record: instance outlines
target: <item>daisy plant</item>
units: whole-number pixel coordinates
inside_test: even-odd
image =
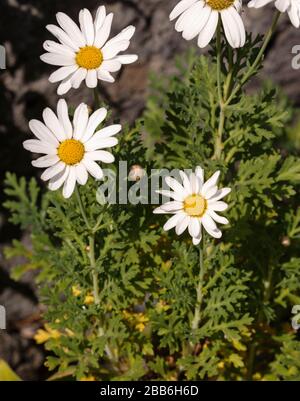
[[[166,183],[170,187],[171,191],[162,190],[157,192],[172,199],[174,199],[153,210],[155,214],[172,214],[172,216],[163,227],[167,231],[175,227],[176,234],[181,235],[187,228],[195,246],[200,244],[199,254],[200,268],[199,281],[197,287],[197,300],[192,327],[193,331],[197,329],[200,321],[200,311],[203,295],[204,263],[204,246],[205,240],[202,233],[204,229],[212,237],[218,239],[222,238],[222,233],[215,223],[226,224],[230,222],[224,217],[216,213],[224,211],[228,208],[228,204],[220,200],[231,192],[231,188],[218,189],[217,183],[220,175],[220,171],[215,172],[205,183],[204,178],[204,171],[199,165],[194,172],[188,176],[184,171],[180,171],[182,183],[171,177],[166,177]]]
[[[53,25],[47,25],[47,29],[59,40],[59,43],[54,41],[48,40],[44,42],[44,49],[48,52],[41,56],[41,60],[47,63],[56,66],[60,68],[50,75],[49,81],[53,83],[60,82],[57,93],[62,96],[72,88],[78,89],[84,80],[88,88],[96,88],[99,80],[112,83],[115,81],[111,73],[119,71],[123,64],[130,64],[137,60],[137,55],[131,54],[118,54],[128,49],[132,37],[135,31],[135,26],[128,26],[117,35],[109,40],[113,17],[113,13],[106,14],[106,7],[100,6],[97,11],[94,21],[89,10],[83,8],[79,14],[79,26],[65,13],[59,12],[56,16],[59,26]]]
[[[36,139],[30,139],[25,141],[23,145],[26,150],[45,155],[31,162],[33,166],[39,168],[47,168],[40,177],[45,181],[49,181],[49,190],[56,190],[63,186],[63,196],[68,199],[74,191],[76,184],[85,185],[87,182],[89,174],[96,179],[100,180],[103,176],[102,168],[96,162],[111,163],[114,161],[114,156],[109,152],[103,149],[113,147],[118,143],[118,139],[114,136],[121,130],[121,125],[117,124],[108,126],[99,130],[96,129],[103,121],[107,115],[107,110],[103,108],[96,110],[90,117],[87,105],[82,103],[76,108],[72,123],[69,118],[67,102],[61,98],[57,105],[57,115],[50,108],[46,108],[43,113],[43,122],[36,120],[31,120],[29,126]]]
[[[26,262],[13,269],[15,279],[32,269],[36,269],[42,303],[46,305],[43,317],[47,323],[34,337],[48,349],[47,367],[56,374],[50,379],[100,380],[300,380],[300,347],[291,325],[291,312],[295,303],[300,303],[300,214],[299,205],[300,159],[288,137],[286,128],[291,118],[291,105],[270,84],[255,93],[245,90],[245,84],[262,69],[265,54],[283,12],[287,12],[294,26],[299,27],[299,0],[276,0],[272,24],[261,37],[244,31],[248,8],[241,0],[181,0],[170,11],[170,18],[185,40],[193,40],[202,49],[209,46],[209,53],[198,49],[185,53],[175,76],[155,80],[142,117],[132,126],[109,123],[108,109],[97,102],[92,110],[85,102],[74,106],[71,101],[59,100],[55,111],[47,107],[42,114],[42,120],[30,120],[29,127],[35,138],[24,140],[24,148],[33,154],[32,165],[37,168],[50,191],[36,181],[7,174],[5,207],[11,212],[11,221],[32,234],[30,252],[21,241],[15,241],[5,252],[7,258],[18,256]],[[111,39],[110,33],[113,15],[100,5],[93,18],[89,10],[81,9],[78,25],[64,13],[57,13],[58,26],[48,25],[48,29],[59,41],[45,41],[42,61],[60,67],[50,75],[50,82],[60,82],[57,93],[62,95],[84,82],[98,98],[96,89],[99,80],[114,82],[113,73],[137,59],[136,55],[121,54],[129,47],[135,28],[130,25]],[[273,1],[251,0],[249,7],[263,6]],[[160,178],[166,185],[160,190]]]
[[[174,214],[163,227],[167,231],[175,227],[177,235],[181,235],[187,228],[193,240],[194,245],[200,244],[202,237],[202,226],[208,234],[215,238],[221,238],[222,234],[220,230],[216,226],[215,222],[222,224],[228,224],[228,220],[224,217],[218,215],[216,212],[225,211],[229,205],[220,200],[231,192],[231,188],[218,189],[217,183],[220,173],[219,171],[212,175],[210,179],[204,182],[204,171],[199,165],[194,172],[188,176],[184,171],[179,171],[182,179],[182,184],[170,176],[166,178],[166,183],[171,189],[171,191],[162,190],[157,192],[174,199],[153,210],[155,214]]]

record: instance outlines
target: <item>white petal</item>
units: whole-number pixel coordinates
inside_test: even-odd
[[[116,125],[111,125],[104,128],[98,131],[94,134],[93,139],[96,138],[102,139],[111,137],[111,136],[115,135],[121,131],[122,127],[120,124],[114,124]]]
[[[102,66],[101,64],[101,69],[110,72],[116,72],[120,70],[122,66],[122,64],[121,62],[116,60],[117,59],[113,59],[111,60],[107,60],[103,61]]]
[[[240,16],[234,8],[226,9],[221,11],[221,17],[226,37],[229,43],[233,48],[237,48],[243,46],[244,42],[244,38],[245,30],[243,23]],[[231,13],[234,11],[235,14]]]
[[[200,181],[196,175],[195,173],[191,173],[189,178],[191,186],[192,192],[194,194],[198,194],[200,191]]]
[[[200,230],[201,228],[199,219],[195,217],[192,217],[190,220],[188,228],[189,232],[189,234],[193,237],[198,237],[200,233]]]
[[[239,33],[239,40],[238,47],[242,47],[245,45],[246,37],[246,33],[243,21],[240,15],[233,6],[232,8],[229,8],[228,10],[232,18],[232,21],[236,24],[238,33]]]
[[[103,47],[102,52],[105,61],[106,60],[110,59],[116,56],[119,52],[127,50],[129,46],[130,42],[127,40],[121,40],[123,41],[115,42],[108,44],[109,42]]]
[[[111,83],[115,82],[115,80],[113,76],[107,71],[100,67],[97,72],[98,79],[103,81]]]
[[[224,211],[228,208],[228,204],[224,202],[220,201],[213,202],[209,200],[208,199],[208,203],[209,209],[210,209],[214,211]]]
[[[61,67],[50,75],[49,77],[49,81],[52,83],[55,83],[63,80],[67,78],[78,70],[78,66],[74,64],[75,65]]]
[[[208,210],[207,212],[213,220],[217,222],[217,223],[224,224],[224,225],[229,224],[228,218],[227,220],[225,217],[219,215],[212,210]]]
[[[74,166],[71,166],[69,170],[69,173],[64,183],[63,191],[63,195],[66,199],[70,198],[72,194],[74,191],[76,183],[76,170]]]
[[[169,18],[170,18],[171,21],[175,19],[186,10],[193,4],[199,0],[181,0],[176,6],[171,13]]]
[[[184,171],[180,171],[180,175],[182,179],[183,183],[183,187],[184,187],[187,193],[192,194],[193,192],[191,184],[189,179],[187,175]]]
[[[189,224],[191,219],[191,217],[187,215],[186,214],[180,223],[177,223],[176,228],[176,234],[179,235],[180,235],[185,231]]]
[[[210,199],[216,195],[218,191],[218,187],[217,186],[214,186],[209,188],[206,190],[205,198],[208,199],[206,200]]]
[[[133,54],[134,55],[128,54],[126,55],[119,55],[113,60],[116,60],[120,62],[122,64],[129,64],[133,63],[138,60],[138,56]]]
[[[161,209],[166,210],[166,211],[171,213],[175,211],[176,212],[177,212],[183,209],[183,203],[180,201],[171,201],[166,203],[161,206]]]
[[[170,218],[164,226],[163,228],[166,232],[167,231],[173,228],[180,222],[184,219],[185,215],[184,213],[178,213],[176,214]]]
[[[59,143],[57,139],[49,129],[49,128],[44,125],[43,123],[38,120],[31,120],[29,123],[29,127],[35,136],[43,142],[45,142],[49,144],[51,144],[56,147],[60,144]]]
[[[82,161],[82,162],[86,168],[90,175],[97,179],[102,179],[103,177],[103,172],[99,165],[95,162],[91,160],[90,160],[85,157]]]
[[[113,155],[109,152],[107,151],[99,150],[97,151],[87,152],[85,156],[87,160],[96,161],[100,161],[104,163],[113,163],[115,159]]]
[[[219,190],[218,190],[216,194],[211,198],[209,200],[210,202],[214,202],[219,200],[226,196],[231,192],[231,188],[224,188]]]
[[[135,27],[131,25],[122,30],[119,34],[115,36],[106,43],[106,46],[108,46],[111,44],[125,40],[130,41],[135,32]]]
[[[191,21],[188,25],[184,26],[183,34],[182,35],[185,40],[190,40],[196,37],[208,23],[212,10],[210,7],[205,7],[203,2],[199,2],[194,5],[186,14],[185,18],[190,19],[191,17]]]
[[[80,49],[79,48],[69,35],[67,35],[65,31],[55,25],[51,25],[51,24],[46,26],[46,29],[59,39],[60,42],[68,47],[72,49],[76,52]]]
[[[202,188],[204,181],[204,170],[199,166],[197,166],[195,172],[196,176],[198,177],[201,189],[202,189]]]
[[[69,166],[65,166],[65,168],[61,173],[54,177],[50,180],[48,186],[51,191],[54,191],[58,189],[62,186],[69,174],[70,167]]]
[[[216,186],[217,183],[220,175],[220,171],[217,171],[205,182],[202,188],[201,194],[204,196],[206,196],[206,192],[212,187]]]
[[[98,83],[97,75],[97,71],[96,69],[92,69],[87,71],[86,80],[86,84],[88,88],[96,88]]]
[[[86,9],[81,10],[79,14],[79,20],[82,33],[83,32],[85,39],[87,45],[92,46],[94,43],[95,36],[93,19],[91,14],[89,10],[85,8]]]
[[[262,7],[271,2],[275,0],[252,0],[248,3],[248,7],[250,8],[255,7],[253,8],[258,8]]]
[[[83,68],[79,68],[73,75],[71,78],[71,84],[73,88],[78,89],[80,86],[83,80],[85,80],[87,74],[87,70]]]
[[[279,11],[283,13],[286,12],[290,4],[290,1],[296,3],[297,0],[289,0],[291,1],[285,0],[276,0],[275,3],[275,5]]]
[[[82,103],[76,108],[73,119],[74,132],[73,135],[74,139],[81,140],[82,140],[83,137],[85,133],[89,118],[88,108],[86,104]]]
[[[155,214],[168,214],[168,212],[164,210],[160,207],[158,207],[154,209],[153,212]]]
[[[100,48],[104,45],[108,38],[110,34],[113,17],[113,14],[111,13],[107,15],[103,24],[100,29],[99,28],[95,36],[94,46]]]
[[[117,145],[118,141],[118,139],[114,137],[108,138],[103,138],[105,139],[100,138],[100,139],[96,137],[95,139],[94,135],[89,141],[85,143],[85,147],[86,151],[94,151],[100,149],[109,148],[114,146]]]
[[[175,192],[184,197],[188,196],[189,194],[184,188],[178,181],[171,177],[166,177],[165,180],[168,186]]]
[[[43,112],[43,117],[45,124],[59,141],[63,141],[68,138],[64,132],[64,128],[59,121],[56,115],[50,108],[46,108]]]
[[[297,3],[293,2],[292,3],[289,10],[288,9],[288,14],[290,18],[291,22],[295,28],[299,28],[300,26],[300,2]]]
[[[71,88],[72,87],[71,82],[71,78],[69,77],[62,81],[57,90],[57,94],[61,96],[67,93]]]
[[[61,161],[59,161],[59,162],[52,166],[46,169],[42,175],[41,174],[41,179],[45,181],[47,181],[62,172],[65,168],[65,163],[64,163]]]
[[[210,216],[206,213],[202,218],[201,221],[203,225],[203,226],[208,233],[210,235],[215,238],[221,238],[222,234],[222,232],[218,229],[216,225]]]
[[[84,37],[78,26],[69,16],[62,12],[57,12],[56,17],[58,22],[61,27],[78,47],[83,47],[87,44]]]
[[[75,53],[74,50],[73,50],[66,46],[58,43],[54,41],[48,40],[44,42],[43,47],[47,52],[65,56],[70,57],[73,61]]]
[[[40,58],[42,61],[48,64],[56,66],[70,66],[75,65],[75,58],[73,58],[67,55],[62,55],[54,53],[46,53],[42,55],[41,54]]]
[[[212,39],[217,28],[218,23],[219,19],[219,14],[217,11],[213,10],[212,11],[208,20],[206,24],[199,34],[198,41],[198,45],[201,49],[205,47],[209,44]]]
[[[103,121],[106,117],[107,115],[107,111],[105,108],[101,108],[97,110],[90,116],[85,132],[81,140],[85,143],[91,138],[95,131],[98,127]]]
[[[94,23],[95,28],[95,32],[97,32],[102,26],[104,22],[106,15],[106,10],[105,6],[100,6],[97,10],[97,11]]]
[[[57,112],[58,118],[60,123],[64,129],[64,132],[67,138],[72,138],[73,134],[73,129],[69,116],[68,107],[66,102],[63,98],[58,101],[57,108]]]
[[[200,228],[200,233],[198,237],[193,237],[193,243],[195,246],[199,245],[202,239],[202,231]]]
[[[60,160],[58,156],[56,155],[48,155],[40,157],[36,160],[32,161],[32,165],[35,167],[40,168],[46,168],[51,166],[55,164]]]
[[[160,194],[168,198],[175,199],[173,200],[183,201],[185,197],[184,195],[171,191],[167,190],[157,190],[156,193]]]
[[[75,166],[76,173],[76,177],[77,181],[80,185],[85,185],[88,179],[88,173],[85,167],[82,163],[80,163]]]
[[[35,139],[31,139],[23,142],[23,145],[24,149],[25,149],[32,152],[33,153],[39,153],[44,154],[55,155],[57,154],[57,150],[56,147],[53,146]]]

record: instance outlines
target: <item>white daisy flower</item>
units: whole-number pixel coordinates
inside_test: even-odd
[[[172,177],[166,177],[166,182],[172,191],[162,190],[157,192],[174,200],[169,202],[155,209],[153,213],[160,214],[174,214],[164,226],[164,230],[167,231],[175,227],[176,234],[180,235],[188,228],[189,233],[193,239],[194,245],[198,245],[201,241],[202,237],[202,226],[213,238],[221,238],[222,233],[218,228],[215,222],[222,224],[228,224],[228,220],[215,212],[223,212],[228,208],[227,204],[220,200],[231,192],[231,188],[218,189],[217,183],[220,173],[218,170],[208,181],[204,182],[204,172],[202,168],[198,166],[195,171],[195,173],[191,173],[189,178],[185,172],[180,171],[182,184]]]
[[[37,139],[32,139],[24,141],[23,145],[25,149],[35,153],[45,154],[36,160],[32,161],[32,165],[39,168],[46,168],[41,177],[45,181],[49,181],[49,190],[58,190],[63,184],[63,196],[68,199],[72,194],[75,188],[76,182],[81,185],[85,185],[88,179],[88,174],[99,180],[103,177],[102,168],[95,162],[112,163],[115,157],[109,152],[102,149],[114,147],[118,142],[117,138],[113,137],[121,130],[121,125],[114,125],[108,126],[95,132],[100,123],[106,118],[107,110],[104,108],[99,109],[89,116],[87,104],[82,103],[76,108],[72,124],[69,118],[68,109],[66,101],[62,99],[57,103],[57,116],[50,108],[46,108],[43,113],[43,117],[44,123],[37,120],[30,120],[29,127]]]
[[[182,32],[183,39],[190,40],[198,36],[198,46],[202,48],[206,47],[212,39],[216,31],[219,21],[219,17],[221,18],[227,40],[233,48],[243,47],[246,39],[245,27],[239,13],[242,6],[242,0],[181,0],[173,10],[170,16],[170,21],[179,17],[176,23],[175,28],[178,32]]]
[[[278,10],[282,13],[287,12],[293,25],[297,28],[299,28],[300,26],[300,0],[253,0],[248,3],[248,7],[252,8],[259,8],[264,6],[267,4],[275,1],[275,5]]]
[[[48,40],[44,42],[44,49],[48,52],[41,56],[41,60],[51,65],[60,66],[60,68],[49,76],[49,81],[53,83],[62,81],[57,90],[59,95],[65,94],[72,88],[78,89],[84,79],[88,88],[96,88],[99,79],[110,83],[115,82],[111,72],[115,72],[121,69],[122,64],[130,64],[137,60],[137,55],[119,55],[120,52],[127,50],[130,44],[130,40],[135,32],[135,26],[128,26],[112,39],[108,40],[110,34],[113,16],[113,13],[106,15],[106,10],[104,6],[99,7],[94,22],[90,10],[84,9],[79,12],[79,18],[80,28],[72,19],[62,12],[57,13],[56,17],[60,27],[53,25],[47,25],[47,29],[58,39],[60,43]]]

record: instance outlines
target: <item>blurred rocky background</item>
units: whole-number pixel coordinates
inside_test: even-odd
[[[0,0],[0,44],[5,45],[7,56],[7,68],[0,71],[0,130],[1,152],[0,170],[1,184],[1,205],[4,199],[2,183],[6,171],[15,172],[19,175],[29,176],[34,174],[30,164],[30,154],[22,149],[22,141],[28,137],[28,121],[32,118],[40,118],[42,110],[45,106],[53,106],[57,103],[56,86],[48,83],[48,77],[53,68],[41,62],[38,56],[43,53],[42,44],[45,39],[52,39],[51,35],[45,28],[46,23],[55,23],[55,13],[62,10],[77,20],[79,10],[84,7],[94,10],[103,3],[115,14],[112,34],[116,33],[129,24],[135,25],[137,30],[132,42],[130,52],[139,54],[139,61],[121,71],[115,84],[101,84],[100,88],[101,94],[114,110],[115,115],[123,121],[133,122],[142,113],[147,95],[149,72],[172,74],[175,70],[174,57],[178,54],[184,52],[190,44],[184,41],[169,21],[168,15],[178,0]],[[42,348],[36,345],[32,338],[40,323],[40,311],[32,274],[27,274],[21,282],[16,283],[8,276],[11,264],[4,260],[3,247],[11,242],[11,238],[20,238],[30,246],[29,235],[18,231],[8,223],[5,211],[1,207],[0,212],[0,304],[7,308],[7,330],[0,330],[0,359],[4,358],[24,380],[46,379],[47,373],[43,366],[44,352]],[[292,47],[300,44],[299,31],[292,27],[288,19],[285,15],[281,21],[280,26],[268,50],[265,70],[259,79],[268,79],[281,86],[283,91],[296,106],[300,106],[300,70],[292,70]],[[272,7],[259,10],[245,9],[243,17],[248,30],[263,33],[270,24],[272,17]],[[90,91],[83,89],[70,92],[67,97],[75,104],[82,100],[89,103],[92,99]],[[257,81],[253,85],[254,89],[259,82]]]

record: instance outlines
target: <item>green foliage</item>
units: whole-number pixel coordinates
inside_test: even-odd
[[[41,300],[47,307],[45,318],[49,325],[37,335],[37,341],[44,342],[51,353],[47,361],[48,368],[79,379],[116,380],[161,379],[166,380],[272,378],[280,380],[299,378],[299,343],[291,333],[291,306],[299,302],[300,287],[299,252],[300,214],[296,197],[300,178],[300,160],[297,154],[288,154],[285,148],[286,128],[291,116],[291,109],[274,88],[267,86],[258,93],[250,96],[241,90],[226,109],[221,158],[214,157],[219,126],[219,107],[216,60],[190,53],[179,66],[178,75],[169,79],[157,80],[143,117],[131,131],[126,128],[116,152],[117,161],[126,159],[129,166],[140,164],[150,174],[151,168],[193,168],[197,165],[204,166],[207,178],[217,169],[221,170],[222,185],[234,189],[227,199],[230,205],[226,215],[231,224],[224,227],[222,241],[205,238],[205,272],[199,328],[191,329],[195,309],[199,271],[199,254],[187,234],[179,238],[172,232],[164,233],[162,227],[166,217],[152,214],[152,205],[99,205],[96,194],[99,183],[91,179],[80,191],[95,241],[95,264],[100,292],[99,304],[92,298],[93,280],[90,256],[91,249],[90,232],[84,224],[75,195],[69,200],[64,200],[59,192],[41,192],[34,179],[28,183],[8,173],[6,181],[6,192],[9,199],[4,205],[11,211],[11,222],[31,231],[32,251],[27,250],[17,241],[6,252],[7,257],[26,256],[26,265],[14,268],[14,278],[31,268],[40,270],[37,279],[40,286]],[[239,78],[247,66],[247,50],[252,52],[248,62],[255,58],[260,38],[252,42],[250,37],[243,50],[221,54],[225,66],[230,65],[231,58],[235,56],[234,75]],[[221,77],[222,86],[226,86],[228,70],[224,67]],[[279,354],[278,339],[281,335],[285,339]],[[143,144],[140,139],[141,131],[146,137]]]

